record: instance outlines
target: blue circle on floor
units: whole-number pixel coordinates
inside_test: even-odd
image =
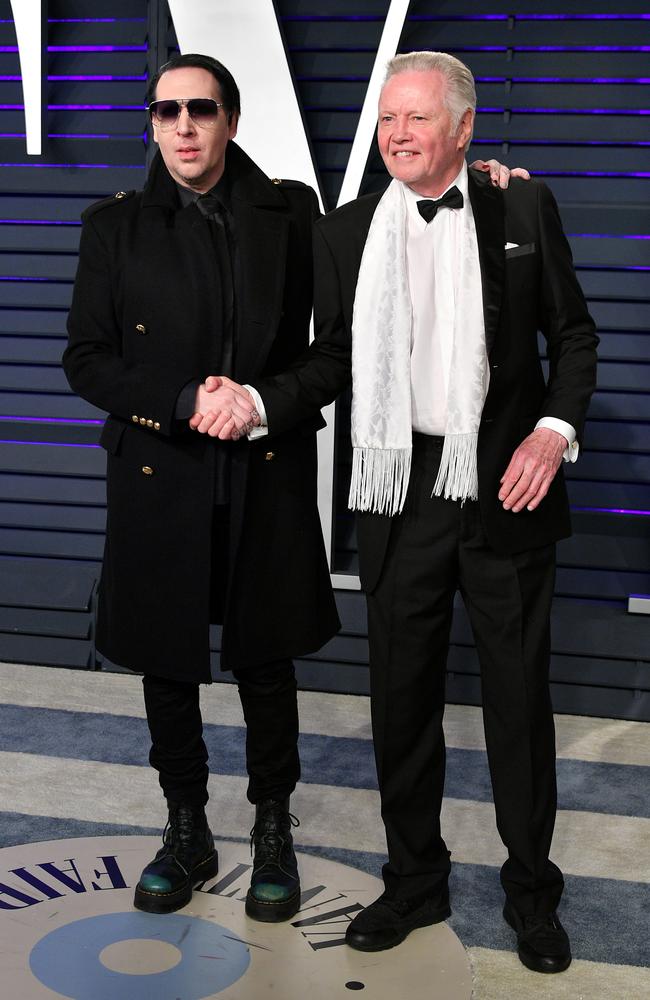
[[[45,986],[72,1000],[149,1000],[154,997],[158,1000],[201,1000],[229,987],[244,975],[250,963],[248,946],[230,929],[200,918],[175,914],[157,915],[131,911],[89,917],[71,923],[50,932],[35,945],[30,954],[30,970]],[[112,971],[103,965],[99,957],[104,948],[115,943],[144,939],[169,943],[181,952],[182,958],[174,968],[159,973],[135,975]]]

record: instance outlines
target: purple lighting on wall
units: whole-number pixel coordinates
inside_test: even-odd
[[[147,52],[147,45],[62,45],[60,46],[48,46],[47,51],[60,53],[65,52]]]
[[[552,171],[534,170],[535,176],[580,177],[616,177],[639,178],[646,178],[650,177],[650,171],[633,172],[615,171]]]
[[[650,46],[626,46],[614,45],[608,46],[604,45],[598,46],[579,46],[575,45],[557,46],[496,45],[492,46],[457,46],[452,49],[456,52],[501,52],[505,53],[530,52],[645,52],[650,51]]]
[[[480,82],[491,82],[500,83],[508,81],[514,84],[528,83],[533,84],[543,83],[560,84],[570,83],[575,84],[645,84],[650,83],[650,77],[633,78],[629,77],[608,77],[604,78],[582,77],[531,77],[509,76],[476,76],[475,81]]]
[[[595,108],[564,108],[542,107],[530,107],[482,106],[477,108],[477,112],[490,113],[503,113],[508,112],[516,114],[543,114],[566,115],[596,115],[631,116],[635,115],[644,116],[650,115],[650,109]]]
[[[450,15],[410,15],[408,19],[414,21],[522,21],[547,20],[551,21],[572,20],[643,20],[650,19],[650,14],[542,14],[529,14],[519,13],[517,14],[484,14]]]
[[[142,23],[147,19],[135,17],[125,17],[121,18],[54,18],[48,19],[48,23],[122,23],[126,22],[137,23]]]
[[[47,80],[51,82],[72,81],[89,81],[93,82],[118,81],[146,81],[146,74],[128,75],[109,75],[105,74],[99,75],[48,75]],[[4,74],[0,76],[0,82],[20,82],[23,76],[16,74],[9,75]]]
[[[650,272],[650,266],[629,266],[601,265],[579,264],[575,266],[577,270],[586,271],[629,272]]]
[[[0,421],[22,423],[38,423],[67,425],[86,426],[86,425],[99,426],[103,425],[104,421],[100,419],[62,418],[25,416],[10,416],[0,416]]]
[[[95,164],[73,163],[0,163],[1,168],[17,167],[24,168],[60,169],[58,168],[73,169],[118,169],[122,170],[126,169],[141,170],[145,169],[143,165],[134,165],[122,164],[118,167],[114,164]]]
[[[48,46],[46,51],[55,53],[70,52],[147,52],[147,45],[62,45],[60,46]],[[0,45],[0,53],[18,53],[18,47],[15,45]]]
[[[0,282],[27,282],[31,283],[40,282],[48,282],[52,280],[56,281],[58,279],[50,279],[43,277],[21,276],[0,276]]]
[[[577,506],[571,505],[571,510],[575,512],[586,512],[607,513],[620,515],[643,516],[650,516],[650,510],[619,508],[596,507],[582,506]]]
[[[507,141],[510,146],[536,146],[567,147],[571,148],[592,146],[600,148],[629,148],[650,146],[650,141],[633,141],[581,140],[553,140],[528,138],[522,139],[508,138]],[[472,145],[501,145],[504,140],[501,136],[490,138],[472,138]],[[319,141],[328,141],[319,137]],[[347,141],[352,141],[351,136]]]
[[[92,82],[117,81],[147,81],[147,74],[121,75],[95,74],[93,75],[50,75],[47,77],[48,81],[88,81]],[[0,77],[0,80],[5,78]]]
[[[53,111],[87,110],[94,111],[130,110],[143,112],[146,110],[144,104],[129,105],[98,104],[65,104],[55,105],[48,105],[48,110]]]
[[[45,220],[37,219],[33,220],[29,219],[0,219],[0,225],[28,225],[51,226],[81,226],[81,221],[57,220]]]
[[[31,441],[8,439],[0,439],[0,444],[42,446],[55,447],[78,448],[89,448],[98,449],[102,447],[98,444],[87,444],[41,441]]]
[[[640,234],[613,234],[591,233],[568,233],[565,235],[575,238],[604,239],[621,239],[644,240],[650,240],[650,235]]]

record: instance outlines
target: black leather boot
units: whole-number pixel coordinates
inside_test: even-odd
[[[176,911],[190,902],[194,886],[217,874],[218,868],[218,856],[203,807],[182,804],[170,806],[168,823],[163,834],[163,845],[154,858],[144,869],[135,890],[134,902],[135,908],[153,913],[164,913]]]
[[[300,907],[300,886],[297,863],[293,847],[291,827],[300,825],[298,820],[289,813],[289,799],[281,801],[266,800],[256,805],[256,821],[251,833],[251,848],[255,852],[250,888],[247,895],[245,909],[248,916],[261,921],[274,922],[290,919]]]

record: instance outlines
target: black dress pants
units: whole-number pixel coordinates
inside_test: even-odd
[[[431,496],[443,440],[414,434],[413,464],[404,512],[394,519],[386,558],[378,586],[368,597],[372,721],[383,817],[386,828],[389,860],[383,871],[387,892],[396,898],[434,896],[444,889],[450,868],[449,855],[439,827],[445,768],[445,744],[442,726],[445,698],[445,677],[454,595],[460,589],[470,618],[480,659],[484,725],[498,829],[509,854],[500,874],[507,897],[522,914],[551,912],[557,905],[564,885],[561,872],[548,858],[556,810],[554,727],[548,680],[550,648],[549,628],[555,569],[553,545],[510,557],[493,552],[484,537],[478,503],[449,501]]]
[[[269,798],[283,799],[291,795],[300,776],[300,767],[297,747],[298,719],[295,673],[291,660],[282,660],[235,673],[246,724],[246,762],[249,779],[247,795],[250,802],[256,803]],[[199,700],[199,685],[146,675],[143,679],[144,698],[151,739],[150,764],[158,771],[160,784],[169,805],[183,803],[203,806],[208,800],[208,752],[203,737],[203,725]]]

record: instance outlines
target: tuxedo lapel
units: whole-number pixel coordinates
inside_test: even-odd
[[[495,339],[499,321],[503,289],[505,260],[504,256],[505,232],[503,201],[500,189],[492,187],[483,174],[476,175],[470,170],[468,174],[468,187],[476,228],[480,263],[487,353],[490,354]]]

